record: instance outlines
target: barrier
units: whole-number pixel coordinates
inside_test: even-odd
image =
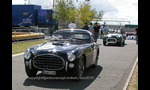
[[[36,38],[45,37],[45,34],[43,33],[30,33],[16,32],[12,32],[12,39],[21,39],[32,38]]]
[[[46,27],[42,32],[41,28],[36,29],[34,28],[28,28],[24,27],[26,28],[22,28],[18,27],[20,28],[15,29],[17,28],[13,29],[12,30],[12,41],[25,40],[37,39],[41,39],[45,38],[45,33],[43,32],[44,30],[48,30]]]

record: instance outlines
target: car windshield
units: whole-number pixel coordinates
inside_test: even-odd
[[[56,33],[54,34],[53,34],[50,40],[51,41],[65,41],[78,42],[83,42],[84,41],[86,43],[90,43],[90,36],[88,34],[78,33]]]

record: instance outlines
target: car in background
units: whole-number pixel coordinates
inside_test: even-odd
[[[28,77],[35,77],[37,73],[37,71],[41,71],[43,73],[41,74],[46,74],[56,76],[60,76],[64,75],[65,76],[69,76],[76,77],[77,80],[80,80],[82,76],[83,77],[85,69],[91,66],[95,68],[97,66],[99,55],[100,50],[98,45],[94,42],[94,37],[92,33],[86,30],[80,29],[62,29],[64,30],[59,30],[55,31],[51,38],[49,42],[45,42],[45,43],[32,46],[27,49],[24,54],[24,58],[25,70]]]
[[[134,32],[126,32],[126,39],[129,40],[135,40],[136,38],[136,36]]]
[[[126,37],[124,37],[126,36],[119,33],[110,33],[108,34],[103,36],[103,45],[105,46],[109,44],[113,44],[121,46],[124,44],[125,44]]]

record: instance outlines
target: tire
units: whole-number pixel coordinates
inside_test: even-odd
[[[99,54],[99,50],[97,53],[95,62],[92,66],[92,68],[96,68],[97,66]]]
[[[103,42],[103,45],[106,46],[106,42]]]
[[[121,46],[122,46],[122,42],[119,42],[118,45]]]
[[[124,46],[125,44],[125,39],[124,41]]]
[[[85,68],[84,59],[84,58],[85,57],[81,56],[78,61],[77,64],[75,75],[75,77],[76,77],[78,78],[74,80],[79,81],[81,80],[81,77],[83,77]]]
[[[125,43],[125,39],[123,42],[123,46]]]
[[[36,77],[37,71],[38,70],[33,69],[31,70],[27,67],[25,67],[25,70],[28,77]]]

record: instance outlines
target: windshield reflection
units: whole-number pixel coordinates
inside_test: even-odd
[[[91,42],[90,41],[90,36],[88,34],[84,34],[78,33],[80,34],[76,33],[55,33],[57,34],[53,34],[50,40],[51,41],[71,41],[72,42],[83,41],[87,43]]]

